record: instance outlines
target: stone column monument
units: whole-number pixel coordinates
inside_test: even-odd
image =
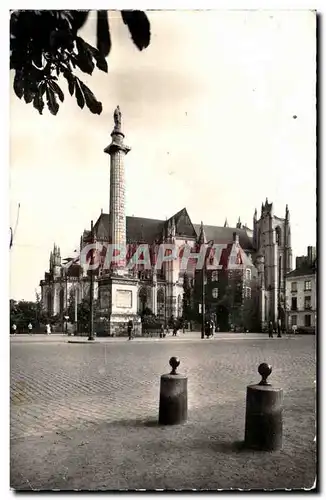
[[[100,278],[98,283],[99,289],[100,315],[106,319],[105,333],[111,336],[127,336],[128,322],[132,320],[134,327],[134,335],[141,334],[141,323],[137,313],[137,302],[138,280],[133,277],[126,268],[126,259],[122,257]],[[116,246],[121,250],[126,249],[126,227],[125,204],[125,179],[124,158],[131,148],[124,144],[124,136],[121,125],[121,113],[118,105],[114,113],[114,128],[111,134],[112,141],[103,151],[110,155],[110,210],[109,243]]]

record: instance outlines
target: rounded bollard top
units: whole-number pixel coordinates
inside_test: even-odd
[[[268,385],[266,386],[272,385],[267,382],[267,378],[269,377],[272,372],[272,366],[266,363],[261,363],[258,368],[258,373],[260,374],[262,378],[258,385]]]
[[[180,364],[180,359],[178,357],[174,357],[174,356],[170,358],[169,363],[172,368],[172,372],[171,370],[170,375],[177,375],[176,369]]]

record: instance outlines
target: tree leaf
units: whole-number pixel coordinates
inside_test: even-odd
[[[85,100],[82,92],[80,86],[80,81],[77,77],[76,80],[75,93],[78,105],[82,110],[85,104]]]
[[[34,97],[33,104],[34,108],[36,108],[42,116],[42,114],[44,108],[44,104],[42,96],[40,93],[37,93]]]
[[[101,54],[103,54],[105,57],[109,55],[111,48],[111,40],[109,28],[108,16],[108,12],[100,9],[97,13],[97,48]]]
[[[64,100],[64,95],[61,89],[58,84],[55,81],[51,80],[49,82],[50,86],[52,89],[58,96],[61,102],[65,101]]]
[[[104,55],[97,49],[86,42],[84,40],[84,42],[88,49],[89,50],[96,61],[96,65],[101,71],[108,72],[108,65]]]
[[[24,83],[23,79],[21,75],[21,72],[17,70],[15,74],[13,86],[15,92],[18,98],[19,97],[21,99],[24,93]]]
[[[70,95],[72,96],[74,93],[75,89],[75,85],[76,81],[74,76],[71,72],[67,70],[63,74],[66,79],[68,83],[68,87]]]
[[[94,57],[96,61],[96,65],[101,71],[108,72],[108,65],[106,60],[104,56],[99,52],[97,52],[96,56],[94,53]]]
[[[128,27],[130,33],[133,41],[140,51],[141,50],[148,47],[150,42],[150,24],[148,19],[146,15],[143,11],[133,10],[122,10],[121,13],[123,21]]]
[[[78,53],[76,57],[76,62],[79,68],[84,72],[88,74],[92,74],[94,69],[94,64],[92,58],[92,54],[83,40],[79,37],[77,37],[76,42]]]
[[[59,106],[56,100],[55,94],[52,89],[48,86],[46,88],[47,104],[48,108],[51,113],[51,114],[56,115],[59,109]]]
[[[98,101],[97,100],[92,92],[83,82],[79,80],[79,83],[84,94],[85,101],[87,106],[89,109],[93,114],[101,114],[102,110],[102,103]]]
[[[86,23],[89,13],[89,11],[85,11],[78,10],[74,11],[69,11],[72,15],[71,23],[73,32],[75,33]]]
[[[26,82],[24,89],[24,99],[26,103],[28,103],[32,102],[35,94],[32,92],[28,85],[28,82]]]

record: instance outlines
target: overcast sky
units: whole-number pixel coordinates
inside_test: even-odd
[[[134,46],[118,12],[110,12],[112,48],[108,61],[109,74],[99,72],[83,77],[105,108],[101,117],[80,109],[66,91],[66,100],[55,118],[46,111],[41,117],[32,106],[19,101],[11,92],[10,159],[11,225],[15,224],[18,201],[21,205],[19,224],[11,256],[11,298],[35,300],[35,290],[48,267],[49,255],[55,241],[59,245],[63,256],[70,255],[78,247],[80,235],[100,213],[109,211],[109,158],[103,151],[110,141],[114,108],[120,104],[126,143],[133,148],[126,158],[127,215],[131,215],[165,219],[185,206],[193,222],[223,226],[226,216],[230,226],[234,226],[239,218],[251,227],[254,210],[267,198],[273,202],[275,214],[284,218],[286,203],[291,215],[293,255],[305,254],[307,245],[316,245],[316,95],[316,42],[314,13],[307,11],[223,11],[148,12],[151,23],[152,37],[150,47],[141,52]],[[95,16],[83,29],[82,36],[94,42]]]

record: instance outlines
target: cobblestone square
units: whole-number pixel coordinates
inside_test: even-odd
[[[70,489],[149,489],[312,488],[316,475],[315,452],[315,337],[311,336],[271,339],[261,336],[230,336],[201,341],[197,338],[126,341],[96,342],[90,345],[68,344],[65,337],[42,338],[31,341],[18,338],[11,339],[11,487],[18,490]],[[256,366],[265,361],[274,366],[270,382],[284,389],[283,450],[274,453],[241,451],[235,445],[244,439],[246,385],[260,381]],[[173,354],[181,359],[180,372],[188,375],[188,422],[182,426],[162,427],[157,426],[160,375],[169,371],[168,360]]]

